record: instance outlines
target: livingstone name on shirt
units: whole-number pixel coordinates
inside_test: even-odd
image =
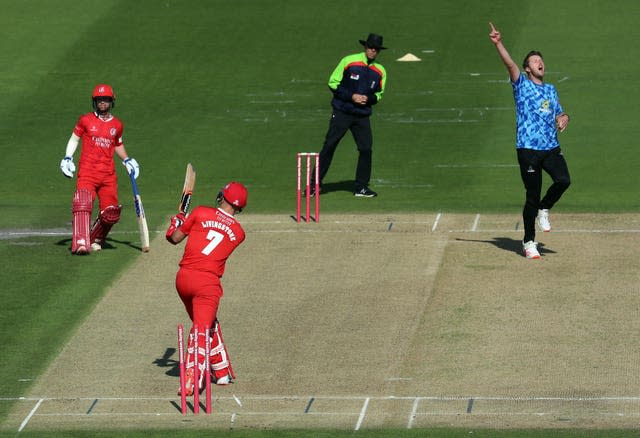
[[[228,236],[231,241],[235,241],[236,237],[234,233],[229,226],[217,221],[208,221],[201,221],[202,228],[214,228],[224,233]]]

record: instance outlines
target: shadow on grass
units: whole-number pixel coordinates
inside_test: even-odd
[[[512,252],[524,257],[522,240],[503,237],[495,237],[490,240],[482,240],[472,239],[456,238],[457,241],[484,243],[491,244],[502,250]],[[538,243],[538,250],[542,257],[546,254],[555,254],[556,252],[550,249],[547,249],[543,243]]]
[[[333,192],[339,192],[341,191],[353,193],[355,188],[355,182],[352,180],[344,180],[342,181],[326,183],[323,183],[321,189],[321,194],[325,194]]]

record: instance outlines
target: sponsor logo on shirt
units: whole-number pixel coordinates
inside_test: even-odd
[[[109,148],[113,142],[113,140],[109,138],[100,137],[92,136],[92,140],[96,146],[103,148]]]
[[[353,73],[350,74],[350,79],[355,80],[359,80],[359,74]]]

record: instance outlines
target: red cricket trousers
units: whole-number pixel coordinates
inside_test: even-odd
[[[84,188],[90,191],[94,200],[97,196],[99,200],[99,211],[102,211],[109,206],[118,206],[117,185],[117,176],[115,173],[108,175],[83,174],[79,174],[76,186],[77,189]]]
[[[223,293],[219,277],[211,273],[183,268],[180,268],[176,275],[176,289],[193,324],[198,326],[201,331],[206,327],[212,327],[217,315],[218,306]]]

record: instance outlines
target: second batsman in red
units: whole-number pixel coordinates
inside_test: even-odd
[[[73,178],[76,168],[72,157],[81,141],[81,151],[78,166],[76,189],[72,202],[72,254],[82,255],[101,250],[107,236],[113,225],[119,221],[122,206],[118,203],[117,188],[117,176],[113,159],[115,153],[121,159],[129,174],[138,177],[140,168],[136,160],[128,156],[123,143],[123,123],[111,113],[116,101],[112,87],[106,84],[99,84],[93,89],[92,98],[94,111],[81,116],[75,126],[66,148],[65,155],[60,164],[61,171],[67,178]],[[94,223],[90,227],[90,220],[94,201],[97,196],[99,203],[99,211]]]
[[[217,317],[217,311],[223,292],[220,280],[224,272],[227,259],[231,254],[245,239],[245,232],[235,217],[247,204],[247,189],[240,182],[229,182],[218,194],[216,200],[218,207],[198,206],[187,216],[181,213],[171,218],[171,223],[166,233],[167,240],[174,245],[188,238],[176,277],[176,289],[193,324],[190,332],[187,349],[185,395],[192,395],[195,387],[194,368],[196,361],[200,370],[198,388],[203,389],[205,338],[204,327],[210,327],[210,361],[213,381],[220,386],[231,383],[234,375]],[[198,354],[194,356],[194,333],[193,326],[199,327]]]

